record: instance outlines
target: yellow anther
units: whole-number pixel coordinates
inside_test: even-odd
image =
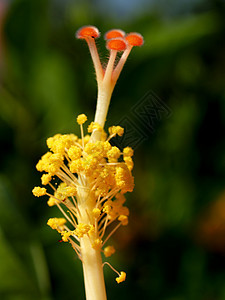
[[[108,142],[98,141],[94,142],[96,143],[89,142],[88,145],[87,143],[84,149],[84,152],[88,154],[94,154],[92,155],[97,156],[101,155],[103,157],[110,148],[111,146]]]
[[[37,164],[36,167],[38,171],[43,172],[45,168],[46,163],[47,163],[49,158],[52,154],[51,152],[47,152],[47,153],[43,155]]]
[[[123,205],[125,203],[126,199],[124,195],[120,193],[118,193],[118,195],[117,193],[115,197],[116,199],[115,201],[114,199],[114,204],[117,205]]]
[[[53,137],[49,137],[46,142],[49,149],[54,149],[55,145],[55,143],[56,143],[59,138],[60,140],[61,135],[59,134],[55,135]]]
[[[120,136],[122,136],[124,132],[124,128],[123,128],[120,126],[112,126],[111,128],[110,126],[108,130],[110,135],[114,135],[116,134]]]
[[[49,225],[52,229],[56,229],[58,230],[65,225],[66,221],[66,219],[64,218],[50,218],[47,223],[47,225]]]
[[[68,134],[62,135],[58,134],[54,136],[47,139],[47,145],[52,152],[63,155],[65,154],[65,150],[71,148],[69,147],[75,143],[78,139],[78,137],[72,134]]]
[[[133,178],[129,170],[126,166],[122,167],[116,167],[116,171],[115,178],[117,187],[120,188],[122,193],[129,192],[133,191],[134,185]]]
[[[95,227],[92,225],[90,225],[90,229],[89,229],[87,234],[90,236],[92,236],[95,232]]]
[[[120,283],[126,280],[126,273],[122,271],[121,270],[119,277],[116,278],[117,283]]]
[[[83,141],[85,146],[89,141],[90,139],[90,135],[86,135],[85,137],[84,135]],[[81,138],[80,143],[82,146],[82,140]]]
[[[107,141],[106,141],[104,142],[103,143],[103,147],[106,154],[112,147],[111,144]]]
[[[58,187],[55,193],[54,192],[54,196],[58,199],[62,201],[69,197],[74,196],[75,196],[76,192],[76,188],[71,186],[69,186],[64,182],[62,182]]]
[[[82,238],[85,234],[89,234],[88,233],[91,228],[90,225],[82,223],[80,223],[79,225],[78,223],[76,230],[75,229],[75,234],[76,234],[78,238]]]
[[[107,133],[103,130],[101,133],[101,141],[105,142],[106,141],[108,137]]]
[[[128,217],[124,215],[120,215],[118,219],[124,227],[125,226],[128,224]]]
[[[119,158],[121,154],[120,149],[115,146],[114,146],[107,152],[107,156],[109,160],[113,159],[117,159]]]
[[[70,231],[63,231],[62,233],[61,231],[62,239],[64,242],[68,242],[68,238],[74,233]]]
[[[97,238],[97,240],[96,238],[92,244],[92,248],[94,248],[96,250],[100,250],[102,246],[102,240],[99,238]]]
[[[49,207],[56,205],[56,203],[60,203],[60,201],[52,197],[51,196],[47,202],[48,206],[51,206]]]
[[[55,175],[60,168],[63,164],[63,156],[61,153],[57,153],[53,154],[50,152],[48,152],[44,155],[43,155],[41,159],[36,166],[37,170],[42,172],[43,171],[44,171],[51,174],[49,175]]]
[[[44,188],[38,187],[34,187],[34,189],[32,191],[33,195],[37,197],[38,197],[42,196],[46,194],[46,189]]]
[[[101,125],[96,122],[91,122],[91,123],[88,127],[88,132],[90,133],[94,131],[94,130],[101,131],[104,129],[100,126]]]
[[[129,209],[125,206],[120,206],[118,209],[118,214],[120,215],[129,216]]]
[[[84,124],[87,120],[87,116],[85,114],[81,114],[79,115],[78,115],[77,119],[77,123],[80,125]]]
[[[82,154],[82,151],[80,147],[76,146],[71,146],[68,151],[68,155],[71,160],[75,160],[80,158]]]
[[[67,195],[69,197],[75,196],[77,191],[76,187],[70,186],[69,185],[66,189]]]
[[[50,174],[43,174],[41,178],[42,184],[45,185],[46,185],[51,181],[52,177]]]
[[[131,147],[127,147],[123,149],[123,152],[124,156],[133,156],[134,151],[133,150]]]
[[[95,218],[99,218],[99,217],[101,213],[100,209],[98,208],[94,208],[92,211],[92,213]]]
[[[69,165],[70,171],[73,173],[78,173],[83,171],[84,169],[83,161],[80,159],[79,159],[72,161]]]
[[[109,257],[113,254],[115,253],[115,248],[112,246],[109,246],[105,247],[103,252],[104,252],[105,257]]]
[[[124,159],[125,163],[130,171],[133,169],[134,164],[132,158],[129,156],[128,156],[124,157]]]
[[[107,213],[108,215],[110,213],[112,209],[112,204],[113,206],[112,201],[109,200],[105,202],[103,208],[103,212]]]

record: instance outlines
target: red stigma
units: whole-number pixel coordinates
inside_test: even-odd
[[[111,39],[107,41],[107,45],[106,45],[109,50],[124,51],[127,47],[126,41],[122,38],[115,38]]]
[[[134,46],[142,46],[144,42],[143,36],[141,34],[134,32],[130,33],[125,37],[125,38],[129,45]]]
[[[119,29],[111,29],[113,30],[108,30],[110,31],[106,32],[104,38],[107,40],[114,38],[123,37],[125,36],[125,32]]]
[[[79,39],[84,39],[89,37],[94,38],[98,38],[100,35],[99,30],[94,26],[83,26],[85,27],[81,27],[76,33],[76,37]]]

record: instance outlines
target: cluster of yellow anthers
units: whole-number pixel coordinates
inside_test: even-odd
[[[109,128],[109,135],[103,130],[112,92],[124,64],[133,46],[140,46],[144,43],[142,36],[137,33],[126,34],[120,30],[111,30],[106,33],[107,47],[110,51],[109,61],[105,69],[102,67],[95,44],[95,38],[99,37],[99,30],[93,26],[85,26],[78,30],[76,37],[87,41],[95,68],[98,87],[98,98],[95,119],[87,128],[89,135],[84,135],[83,125],[87,120],[86,115],[82,114],[77,117],[77,122],[80,126],[81,132],[81,139],[73,134],[63,135],[58,134],[48,139],[47,144],[50,151],[43,155],[36,167],[39,172],[46,172],[41,176],[42,185],[49,185],[52,192],[43,187],[34,187],[33,194],[38,197],[45,195],[49,196],[48,205],[58,207],[65,218],[52,218],[48,220],[48,225],[60,233],[64,242],[70,242],[73,248],[83,263],[87,286],[86,291],[87,297],[94,300],[89,291],[93,289],[100,290],[96,286],[102,279],[102,275],[97,274],[96,283],[90,288],[90,282],[95,276],[92,267],[97,269],[101,263],[100,250],[107,257],[111,256],[115,251],[114,247],[105,245],[114,232],[122,225],[127,225],[129,212],[128,208],[124,206],[125,199],[124,194],[133,190],[134,184],[131,172],[133,167],[133,151],[129,146],[122,150],[110,144],[110,140],[117,135],[122,137],[124,130],[119,126],[113,126]],[[115,279],[119,283],[125,280],[126,272],[116,272],[120,275]],[[115,64],[118,51],[124,51],[116,65]],[[110,233],[106,228],[110,225]],[[91,275],[88,280],[89,271]],[[114,221],[115,226],[111,225]]]
[[[73,239],[77,241],[85,235],[88,235],[92,243],[93,248],[101,249],[109,238],[109,235],[103,243],[103,237],[105,234],[106,227],[116,220],[120,222],[113,231],[111,231],[110,236],[121,225],[127,225],[129,212],[128,208],[123,205],[125,201],[124,193],[132,191],[134,186],[133,179],[131,172],[133,165],[132,156],[134,151],[129,147],[125,147],[121,153],[119,148],[110,144],[109,140],[117,134],[121,136],[124,130],[119,126],[113,126],[109,128],[110,136],[106,139],[105,133],[102,141],[90,142],[90,135],[83,136],[80,140],[75,134],[62,135],[58,134],[46,140],[50,151],[43,155],[37,166],[37,170],[46,173],[42,175],[41,180],[43,185],[48,185],[53,189],[53,194],[47,192],[46,188],[40,187],[34,187],[33,194],[38,197],[45,195],[49,195],[48,206],[57,205],[66,218],[53,218],[48,221],[49,226],[61,233],[63,242],[70,241],[80,258],[79,248]],[[107,257],[115,252],[114,247],[109,246],[104,249],[104,253]],[[82,127],[87,118],[84,114],[77,116],[77,121]],[[57,187],[52,183],[57,176],[62,181]],[[70,230],[65,224],[67,220],[76,229]],[[95,125],[92,121],[88,128],[88,132],[92,132]],[[63,208],[69,212],[68,216]]]
[[[120,225],[127,225],[129,212],[128,208],[123,205],[125,201],[124,193],[132,191],[134,186],[133,179],[131,172],[133,165],[132,156],[134,151],[129,147],[125,147],[121,153],[119,148],[110,144],[110,139],[116,135],[122,136],[124,130],[119,126],[114,126],[109,128],[109,138],[104,133],[102,140],[93,142],[90,141],[90,135],[84,136],[80,139],[73,134],[65,135],[58,134],[46,140],[50,151],[43,155],[36,167],[39,172],[47,172],[41,176],[42,185],[49,185],[54,193],[49,192],[43,187],[34,187],[33,194],[38,197],[45,195],[49,195],[48,206],[57,205],[66,218],[53,218],[49,219],[48,224],[52,229],[56,229],[62,236],[64,242],[70,242],[81,260],[82,258],[78,244],[85,234],[88,236],[94,249],[101,249]],[[106,227],[110,224],[117,219],[118,223],[103,241],[105,235]],[[116,251],[112,246],[106,246],[103,251],[107,258]],[[77,121],[83,129],[83,123],[87,120],[86,116],[84,114],[77,116]],[[96,125],[92,122],[88,127],[88,132],[92,132]],[[62,182],[57,186],[53,183],[57,176]],[[69,229],[66,224],[66,220],[70,223],[73,229]]]

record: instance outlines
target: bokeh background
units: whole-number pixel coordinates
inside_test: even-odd
[[[1,138],[0,177],[0,300],[11,300],[84,299],[84,291],[81,264],[69,244],[59,243],[60,236],[46,225],[47,218],[59,215],[56,209],[48,207],[44,198],[35,198],[31,192],[33,185],[40,185],[40,175],[35,168],[37,161],[47,149],[45,142],[46,138],[57,133],[79,133],[75,120],[77,114],[84,112],[93,120],[96,101],[96,84],[92,62],[85,43],[74,39],[74,32],[81,26],[87,24],[96,25],[103,33],[112,28],[121,28],[127,32],[134,31],[142,33],[145,39],[145,45],[132,51],[114,92],[107,122],[109,126],[119,123],[145,94],[151,91],[172,111],[167,117],[163,114],[154,124],[154,132],[149,132],[143,125],[147,137],[137,145],[135,153],[135,191],[126,198],[131,213],[129,226],[120,229],[113,239],[118,251],[109,261],[116,268],[127,272],[127,281],[119,286],[115,281],[115,275],[108,267],[104,268],[108,299],[197,300],[225,300],[225,73],[225,2],[221,0],[134,0],[130,1],[96,0],[20,0],[8,1],[0,0],[0,134]],[[97,42],[102,57],[105,61],[108,56],[103,38]]]

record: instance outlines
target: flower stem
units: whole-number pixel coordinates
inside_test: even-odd
[[[94,121],[98,123],[103,129],[104,127],[109,106],[113,88],[112,88],[110,83],[107,85],[103,85],[99,88],[97,101],[97,105],[96,110],[95,117]],[[101,132],[97,131],[94,131],[91,138],[93,142],[101,139]]]
[[[86,296],[86,300],[105,300],[107,299],[106,294],[104,278],[103,274],[102,261],[100,250],[96,250],[92,248],[91,242],[88,236],[84,236],[81,240],[80,246],[81,248],[82,259],[83,267],[84,279]]]
[[[92,245],[94,240],[99,237],[94,234],[94,236],[90,236],[85,234],[80,240],[80,245],[83,268],[84,280],[85,286],[86,300],[107,300],[106,294],[102,263],[100,249],[94,249]],[[82,187],[79,191],[79,196],[78,207],[80,212],[78,218],[78,223],[82,223],[91,225],[95,225],[95,218],[92,217],[92,211],[96,204],[94,200],[91,196],[87,189],[82,189]],[[84,183],[88,188],[88,184],[84,177]]]

